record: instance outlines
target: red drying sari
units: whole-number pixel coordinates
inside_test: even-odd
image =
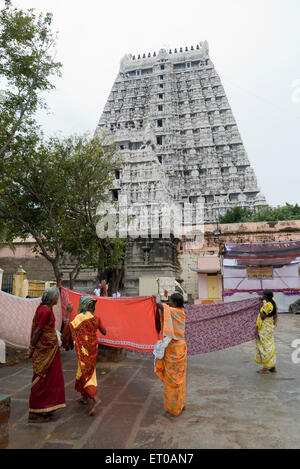
[[[94,398],[97,392],[96,364],[98,352],[98,348],[97,331],[101,322],[91,312],[79,313],[69,325],[71,332],[78,360],[78,368],[76,377],[75,388],[84,398]]]
[[[60,355],[55,327],[55,317],[51,308],[44,305],[38,307],[34,316],[32,325],[31,338],[37,326],[43,330],[40,338],[37,343],[32,356],[33,372],[32,385],[29,404],[29,412],[36,413],[46,413],[54,411],[60,408],[66,407],[64,381],[61,362]]]

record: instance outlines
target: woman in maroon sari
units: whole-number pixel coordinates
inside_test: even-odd
[[[58,341],[55,326],[55,317],[51,308],[58,303],[59,291],[56,287],[46,289],[43,295],[41,303],[37,309],[33,319],[31,335],[31,345],[27,355],[28,359],[32,357],[33,371],[32,385],[29,404],[29,422],[41,422],[48,421],[50,416],[55,410],[66,407],[64,382]]]

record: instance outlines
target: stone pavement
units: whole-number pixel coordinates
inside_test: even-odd
[[[98,392],[102,402],[95,417],[88,417],[86,407],[76,402],[78,395],[73,388],[77,364],[74,352],[62,352],[67,401],[67,408],[56,412],[51,422],[42,424],[27,424],[28,402],[32,373],[31,364],[0,369],[0,393],[12,395],[11,406],[9,449],[22,448],[105,448],[192,449],[211,448],[300,448],[300,364],[292,364],[291,354],[295,350],[291,346],[292,341],[300,338],[300,316],[280,315],[280,322],[276,334],[278,373],[274,375],[257,375],[257,366],[253,363],[254,343],[249,343],[223,351],[189,358],[187,376],[187,408],[178,418],[164,414],[162,386],[154,374],[152,357],[129,352],[127,358],[120,363],[97,363],[97,374],[100,386]]]

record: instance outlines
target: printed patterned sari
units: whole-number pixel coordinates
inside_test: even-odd
[[[97,330],[99,326],[99,321],[93,314],[87,311],[87,312],[78,314],[73,321],[69,325],[71,332],[78,360],[78,366],[75,385],[75,389],[82,394],[83,397],[88,398],[94,398],[97,392],[96,365],[98,350]]]
[[[45,413],[52,412],[60,408],[66,407],[65,398],[64,380],[57,337],[55,327],[55,318],[52,309],[44,305],[38,307],[33,319],[31,337],[38,326],[42,330],[42,334],[36,345],[32,356],[33,372],[32,385],[29,404],[29,411],[32,413]]]
[[[162,381],[164,385],[164,406],[166,411],[176,416],[180,414],[185,406],[186,400],[186,377],[187,355],[187,346],[184,338],[185,324],[185,314],[183,308],[174,308],[164,305],[162,324],[162,330],[163,336],[171,337],[172,339],[166,348],[163,359],[158,359],[156,363],[155,372]]]
[[[260,313],[257,318],[258,338],[257,336],[256,343],[255,356],[254,360],[258,365],[262,365],[266,369],[273,369],[276,365],[276,354],[274,338],[274,332],[276,327],[274,321],[274,317],[268,317],[262,321]],[[260,310],[268,316],[273,312],[273,306],[271,302],[269,302]]]

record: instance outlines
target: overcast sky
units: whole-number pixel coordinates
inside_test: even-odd
[[[46,95],[51,115],[39,114],[40,120],[46,134],[51,135],[60,131],[64,134],[94,131],[118,72],[120,59],[126,53],[138,54],[157,51],[162,47],[171,48],[195,45],[204,39],[209,42],[210,56],[221,79],[233,111],[251,163],[255,170],[260,188],[270,205],[300,202],[300,145],[299,141],[300,117],[300,0],[154,0],[84,0],[13,0],[13,4],[24,9],[35,8],[39,11],[52,12],[54,16],[54,29],[58,31],[57,57],[63,64],[63,77],[55,81],[57,89]]]

